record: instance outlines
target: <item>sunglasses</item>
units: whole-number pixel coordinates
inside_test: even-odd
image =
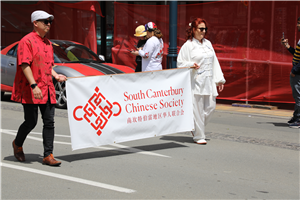
[[[46,19],[44,20],[36,20],[42,22],[46,25],[48,25],[49,22],[50,24],[51,25],[53,21],[51,20]]]
[[[208,28],[197,28],[200,29],[201,33],[202,32],[205,30],[207,33]]]

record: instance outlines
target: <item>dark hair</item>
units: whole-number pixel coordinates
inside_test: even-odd
[[[197,29],[199,24],[204,23],[207,29],[208,27],[208,25],[205,19],[199,18],[195,18],[191,23],[189,27],[186,31],[186,40],[190,39],[191,41],[194,36],[194,30],[196,30]],[[205,39],[208,33],[206,30]]]
[[[159,29],[155,28],[154,31],[154,36],[155,36],[159,39],[163,37],[163,35]]]
[[[298,17],[298,21],[300,21],[300,17]]]

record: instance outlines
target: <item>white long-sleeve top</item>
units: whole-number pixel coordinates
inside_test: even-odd
[[[162,65],[163,51],[163,40],[160,38],[159,40],[156,36],[152,36],[152,37],[148,39],[143,48],[144,49],[139,50],[139,54],[142,58],[142,71],[147,71],[160,70],[162,69]]]
[[[192,40],[187,40],[183,45],[180,50],[177,60],[177,68],[184,67],[192,67],[196,63],[201,67],[197,70],[193,69],[191,75],[191,83],[192,91],[194,94],[205,95],[209,95],[218,96],[217,85],[222,83],[223,84],[226,82],[223,75],[219,62],[217,58],[214,50],[210,41],[206,39],[203,39],[201,44],[197,39],[193,38]]]

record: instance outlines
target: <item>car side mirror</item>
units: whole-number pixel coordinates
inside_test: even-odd
[[[102,61],[105,61],[105,57],[103,55],[99,55],[99,59]]]

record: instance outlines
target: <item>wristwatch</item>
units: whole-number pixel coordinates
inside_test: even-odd
[[[38,85],[35,83],[33,84],[32,84],[29,86],[33,89]]]

